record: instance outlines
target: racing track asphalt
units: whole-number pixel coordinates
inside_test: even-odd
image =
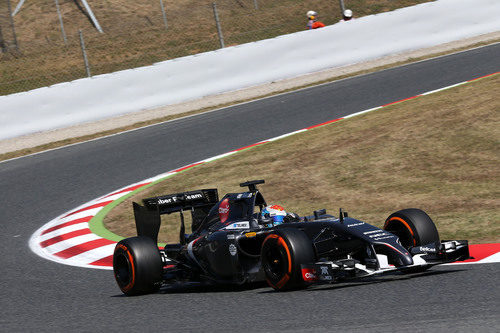
[[[263,287],[247,290],[195,289],[129,298],[121,296],[110,271],[87,269],[63,265],[43,259],[30,251],[27,240],[35,230],[51,219],[90,200],[124,186],[181,166],[288,132],[412,96],[417,94],[500,71],[500,43],[490,46],[310,88],[97,140],[0,163],[1,243],[0,270],[0,331],[136,331],[140,330],[193,331],[404,331],[500,331],[500,294],[498,284],[500,264],[466,265],[438,267],[417,278],[386,277],[356,285],[338,285],[288,293],[275,293]]]

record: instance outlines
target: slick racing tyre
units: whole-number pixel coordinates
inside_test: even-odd
[[[262,245],[261,255],[262,265],[268,284],[277,291],[281,291],[305,288],[306,284],[303,280],[301,272],[301,264],[311,263],[314,262],[314,252],[311,241],[304,232],[294,228],[282,228],[274,231],[266,237]]]
[[[160,286],[162,278],[162,260],[157,246],[151,238],[138,236],[121,240],[116,246],[113,255],[113,265],[114,275],[117,283],[123,293],[129,296],[151,293],[157,291]]]
[[[401,244],[407,249],[415,246],[419,246],[440,241],[439,235],[436,226],[430,217],[423,210],[412,208],[411,208],[398,211],[390,215],[386,220],[384,226],[384,230],[392,233],[399,237]]]

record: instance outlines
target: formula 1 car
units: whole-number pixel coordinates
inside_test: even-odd
[[[264,183],[263,179],[241,183],[240,187],[248,187],[248,191],[227,194],[219,201],[217,189],[205,189],[166,195],[143,200],[143,205],[133,203],[134,213],[138,236],[124,239],[117,243],[113,257],[114,276],[121,291],[128,296],[157,292],[161,286],[186,281],[196,281],[208,283],[241,284],[264,280],[276,290],[281,291],[304,288],[312,284],[332,283],[349,279],[398,272],[406,273],[424,270],[434,265],[468,259],[469,255],[468,242],[464,240],[452,241],[441,241],[434,223],[424,211],[414,208],[397,211],[388,217],[382,229],[348,216],[347,212],[340,210],[338,217],[327,214],[325,209],[315,211],[311,216],[288,215],[280,225],[274,225],[272,220],[261,213],[266,206],[266,201],[255,185]],[[157,242],[162,214],[181,213],[179,243],[158,247]],[[185,234],[184,210],[191,212],[192,234]]]

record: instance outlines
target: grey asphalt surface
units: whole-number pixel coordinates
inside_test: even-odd
[[[34,231],[53,218],[81,204],[121,187],[187,164],[285,133],[463,81],[500,71],[500,43],[490,46],[306,89],[118,135],[14,160],[0,163],[0,241],[2,252],[0,259],[0,332],[33,331],[151,331],[155,330],[178,331],[340,331],[473,331],[500,332],[500,296],[498,280],[500,264],[466,265],[438,267],[410,279],[406,276],[377,278],[363,283],[343,284],[287,293],[276,293],[261,285],[253,289],[190,288],[131,298],[123,297],[116,285],[111,271],[86,269],[58,264],[38,257],[28,247],[28,239]]]

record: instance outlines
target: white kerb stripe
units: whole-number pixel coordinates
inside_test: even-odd
[[[75,237],[65,241],[59,242],[44,248],[43,251],[50,254],[54,254],[72,247],[91,241],[103,238],[95,234],[91,233],[92,234],[88,234],[80,236]]]
[[[83,222],[77,224],[71,225],[63,228],[57,229],[53,231],[39,236],[38,240],[41,242],[59,236],[75,231],[88,228],[89,227],[87,222]]]
[[[466,82],[463,82],[452,85],[427,92],[420,94],[423,95],[427,95],[438,92],[442,91],[455,87],[468,83]]]
[[[112,255],[114,251],[116,244],[109,244],[87,251],[75,256],[71,257],[69,260],[85,264],[89,264],[96,261]]]
[[[377,110],[382,108],[384,107],[381,106],[377,107],[362,111],[348,115],[342,118],[344,118],[345,119],[360,115],[366,113]]]
[[[494,254],[483,259],[478,262],[480,263],[489,263],[500,262],[500,252],[498,252]]]

